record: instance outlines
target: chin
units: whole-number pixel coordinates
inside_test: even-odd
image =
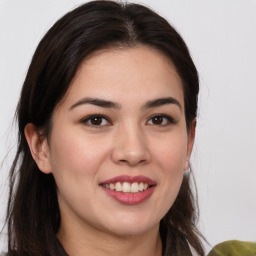
[[[161,221],[156,218],[145,218],[145,216],[126,213],[127,214],[122,214],[121,216],[115,217],[112,224],[109,222],[107,223],[111,224],[111,232],[115,234],[115,235],[124,236],[131,236],[140,235],[146,233],[150,230],[155,229],[159,230],[159,222]]]

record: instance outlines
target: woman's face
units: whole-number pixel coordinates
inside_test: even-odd
[[[115,50],[106,50],[95,54],[82,62],[72,83],[68,94],[64,99],[55,109],[52,118],[52,128],[46,152],[45,166],[40,168],[44,173],[52,173],[56,181],[58,197],[62,220],[61,228],[84,228],[88,230],[96,230],[117,235],[129,235],[140,234],[158,228],[159,222],[171,207],[179,191],[183,177],[184,170],[188,168],[188,162],[194,138],[194,126],[191,131],[187,131],[185,121],[183,92],[181,80],[174,67],[168,59],[156,50],[144,46]]]

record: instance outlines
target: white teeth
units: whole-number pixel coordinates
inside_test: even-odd
[[[146,190],[147,189],[149,185],[146,183],[144,185],[144,190]]]
[[[141,182],[139,184],[139,191],[143,191],[144,189],[144,184],[145,183]]]
[[[117,183],[103,184],[103,188],[104,187],[108,189],[113,190],[120,192],[129,193],[136,193],[141,192],[148,189],[149,187],[150,186],[146,183],[140,182],[141,183],[136,182],[132,183],[126,182],[120,183],[122,182],[115,182]]]
[[[131,184],[131,191],[132,193],[136,193],[139,192],[139,186],[137,182],[135,182]]]
[[[119,182],[118,181],[115,185],[115,190],[118,191],[122,191],[122,184]]]
[[[126,182],[123,183],[123,187],[122,191],[125,192],[131,192],[131,187],[130,183]]]

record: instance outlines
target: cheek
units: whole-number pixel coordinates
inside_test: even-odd
[[[93,183],[97,175],[97,171],[99,170],[107,151],[104,147],[104,144],[100,143],[100,140],[95,140],[95,138],[86,137],[80,132],[75,133],[66,129],[54,134],[53,134],[50,148],[50,152],[52,172],[58,184],[59,181],[67,183],[71,186],[77,186],[74,184],[87,183]]]
[[[83,133],[71,131],[72,133],[67,130],[62,129],[62,131],[53,133],[50,147],[50,151],[52,172],[56,182],[60,207],[67,210],[66,205],[69,205],[68,208],[77,209],[82,208],[81,205],[88,204],[89,200],[93,205],[93,196],[98,186],[97,180],[101,166],[105,159],[107,150],[104,145],[94,138],[84,136]]]
[[[173,204],[179,192],[183,178],[184,172],[184,167],[186,159],[187,147],[187,138],[186,134],[182,133],[178,133],[174,135],[176,136],[171,136],[167,139],[158,144],[160,146],[154,150],[156,165],[160,166],[159,181],[158,180],[159,188],[159,192],[161,193],[159,203],[159,209],[161,209],[161,213],[162,217],[166,214]]]
[[[170,175],[174,175],[184,171],[184,166],[186,161],[187,149],[187,135],[183,133],[178,133],[177,136],[175,134],[157,143],[154,144],[159,146],[155,148],[154,153],[156,159],[158,164],[162,169],[165,175],[169,176]]]

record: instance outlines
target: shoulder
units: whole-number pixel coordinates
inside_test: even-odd
[[[256,254],[256,242],[249,242],[234,240],[230,240],[232,241],[226,241],[217,245],[212,249],[208,255],[209,256],[227,256],[225,255],[239,256],[243,255],[244,256],[255,256]]]

